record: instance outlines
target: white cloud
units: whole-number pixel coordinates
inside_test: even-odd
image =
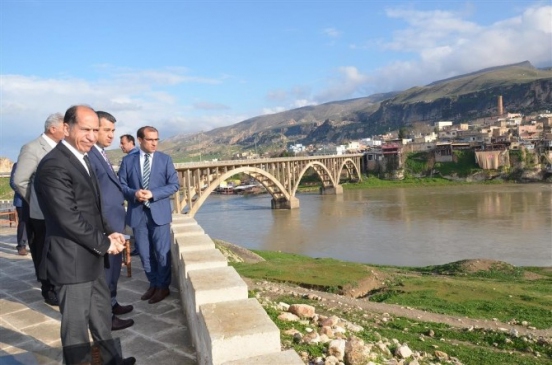
[[[194,109],[205,110],[226,110],[230,109],[230,107],[226,105],[219,103],[200,101],[201,102],[197,102],[193,103],[193,105]]]
[[[339,100],[352,97],[370,80],[369,76],[361,73],[356,66],[344,66],[337,69],[338,75],[330,81],[330,86],[317,95],[315,96],[315,100],[320,103],[336,100]]]
[[[212,109],[229,109],[223,105],[206,101],[187,106],[180,105],[176,94],[163,89],[183,83],[200,83],[215,84],[219,82],[215,79],[182,76],[182,70],[139,71],[117,70],[123,72],[117,73],[110,67],[110,75],[99,80],[90,81],[76,78],[62,78],[58,79],[16,75],[1,75],[0,90],[2,97],[0,101],[0,156],[6,156],[12,159],[16,158],[22,145],[38,136],[43,130],[44,121],[49,114],[56,112],[64,113],[69,106],[76,104],[87,104],[98,110],[104,110],[112,113],[117,119],[117,134],[134,133],[142,125],[153,125],[159,128],[161,139],[179,133],[190,133],[214,128],[241,121],[242,115],[228,115],[213,117],[196,116],[193,112],[195,108]],[[103,66],[101,70],[106,71],[107,66]]]
[[[330,28],[325,28],[323,31],[324,34],[331,38],[336,38],[340,36],[341,34],[341,32],[335,28],[333,27],[328,27]]]
[[[371,93],[401,90],[414,86],[424,85],[437,80],[475,71],[489,67],[521,62],[527,60],[537,67],[552,66],[552,6],[548,5],[528,7],[517,16],[484,26],[463,19],[467,14],[439,11],[419,11],[403,8],[387,9],[387,17],[404,20],[407,26],[395,32],[390,40],[374,39],[349,46],[352,50],[361,52],[367,48],[373,53],[377,48],[387,52],[399,52],[401,60],[389,63],[379,69],[363,72],[361,66],[348,66],[339,70],[339,75],[330,82],[326,90],[318,94],[317,100],[324,101],[370,95]]]
[[[302,107],[307,106],[317,105],[317,103],[313,101],[305,99],[297,99],[299,100],[295,100],[293,104],[293,108],[298,108]]]

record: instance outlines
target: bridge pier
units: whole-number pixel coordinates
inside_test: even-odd
[[[299,208],[299,200],[295,197],[291,197],[290,200],[278,200],[272,199],[271,202],[271,208],[274,209],[295,209]]]
[[[321,186],[323,187],[320,187],[319,191],[321,195],[342,195],[343,193],[343,189],[342,185],[338,185],[334,187],[330,186],[328,187]]]

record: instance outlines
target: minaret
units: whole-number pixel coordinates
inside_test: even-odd
[[[500,95],[498,96],[497,109],[497,113],[499,117],[503,115],[504,114],[503,107],[503,102],[502,95]]]

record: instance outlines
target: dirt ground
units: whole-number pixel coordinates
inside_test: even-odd
[[[256,290],[262,293],[263,296],[275,299],[283,294],[299,296],[308,296],[312,298],[319,298],[321,305],[327,308],[336,308],[341,311],[345,312],[355,309],[360,309],[376,317],[385,313],[394,316],[408,318],[418,321],[429,322],[442,323],[459,328],[482,328],[496,330],[494,331],[505,329],[509,330],[516,329],[520,335],[532,334],[534,336],[542,336],[548,338],[552,338],[552,328],[543,330],[535,329],[531,329],[523,326],[485,319],[477,319],[447,315],[438,314],[398,305],[372,302],[362,298],[358,299],[352,297],[307,289],[297,286],[287,284],[262,281],[255,281],[247,278],[243,278],[250,290]]]
[[[530,334],[547,338],[552,338],[552,328],[543,330],[530,328],[520,325],[485,319],[480,319],[438,314],[398,305],[372,302],[362,296],[371,291],[380,287],[387,277],[383,272],[373,269],[370,276],[349,288],[344,288],[343,295],[303,288],[295,285],[264,281],[254,280],[243,278],[249,289],[259,291],[264,297],[275,299],[282,295],[307,296],[318,299],[322,306],[345,312],[358,308],[375,317],[387,314],[394,316],[408,318],[418,321],[441,323],[460,328],[481,328],[495,330],[517,330],[520,335]],[[217,240],[217,245],[221,246],[226,256],[232,259],[247,262],[254,262],[263,261],[261,257],[239,246]],[[475,272],[488,270],[503,265],[510,265],[499,261],[483,259],[475,259],[462,262],[464,272]],[[538,275],[529,273],[529,279],[536,279]]]

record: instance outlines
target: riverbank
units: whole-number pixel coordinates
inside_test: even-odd
[[[283,342],[312,359],[328,356],[328,343],[311,343],[297,339],[321,328],[313,321],[291,322],[279,318],[282,310],[277,303],[312,305],[321,316],[335,316],[364,329],[353,335],[367,343],[383,338],[398,340],[395,346],[390,346],[392,355],[404,342],[414,351],[435,353],[436,349],[465,364],[549,364],[552,358],[552,312],[550,306],[552,299],[552,268],[516,267],[500,261],[484,260],[466,260],[444,265],[412,268],[366,265],[327,259],[314,259],[298,255],[255,251],[262,259],[254,260],[250,255],[245,262],[231,263],[241,275],[248,278],[252,292],[265,303],[267,310],[282,331]],[[302,335],[293,334],[290,328],[298,330]]]

